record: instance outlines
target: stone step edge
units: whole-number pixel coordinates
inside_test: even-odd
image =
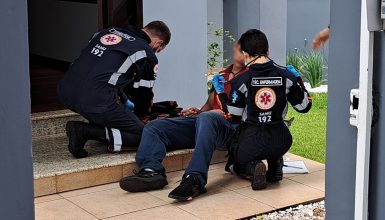
[[[79,114],[72,111],[68,109],[64,109],[66,110],[61,110],[44,112],[32,113],[31,116],[31,120],[34,121],[45,120],[59,118],[69,117],[74,116],[78,116]]]
[[[132,175],[135,170],[139,170],[134,160],[133,162],[119,165],[98,168],[81,171],[34,179],[34,187],[35,197],[43,196],[65,192],[80,189],[92,187],[105,184],[118,182],[122,177]],[[187,167],[192,155],[191,149],[189,152],[185,151],[184,153],[168,155],[163,162],[167,172],[171,172],[183,170]],[[227,151],[215,151],[212,159],[211,164],[221,163],[227,161],[226,155]]]
[[[48,174],[43,174],[41,175],[34,173],[34,180],[49,177],[64,175],[72,173],[76,173],[103,168],[113,167],[116,166],[125,165],[133,163],[135,163],[135,159],[134,158],[126,157],[128,158],[127,160],[114,163],[112,163],[90,167],[79,168],[75,169],[69,169],[65,171],[59,171],[54,173]],[[193,151],[193,149],[182,149],[184,150],[179,150],[171,151],[166,154],[166,159],[172,157],[180,155],[191,154]],[[134,154],[137,152],[133,152]],[[75,157],[74,160],[76,160]]]
[[[65,133],[65,126],[66,122],[70,120],[83,121],[88,121],[80,115],[76,113],[69,110],[61,110],[55,111],[38,113],[34,113],[31,115],[32,131],[32,136],[33,138],[44,136],[57,134],[61,134]]]

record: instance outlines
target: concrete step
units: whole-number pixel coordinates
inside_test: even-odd
[[[72,120],[76,120],[87,121],[83,117],[76,113],[69,110],[57,110],[59,111],[54,111],[35,113],[31,114],[32,126],[32,135],[34,138],[43,136],[61,134],[65,134],[65,125],[67,121]]]
[[[60,133],[61,129],[59,125],[54,132],[59,134],[40,136],[33,137],[34,178],[35,188],[35,197],[47,195],[89,187],[110,183],[117,182],[123,177],[132,174],[134,170],[138,169],[135,163],[135,152],[112,154],[106,152],[106,146],[102,143],[91,141],[87,143],[85,148],[89,153],[89,157],[81,159],[76,159],[68,152],[67,147],[68,141],[66,136]],[[186,168],[192,154],[192,149],[169,152],[163,163],[168,172],[182,170]],[[226,152],[219,151],[214,153],[212,163],[220,163],[226,161]],[[67,117],[61,119],[56,118],[52,120],[62,120]]]

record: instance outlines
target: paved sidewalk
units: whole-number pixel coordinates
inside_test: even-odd
[[[284,175],[284,180],[276,184],[269,184],[266,190],[256,191],[251,190],[249,181],[240,179],[224,171],[224,163],[212,165],[210,167],[208,185],[207,184],[208,193],[200,196],[189,202],[178,203],[167,197],[168,193],[179,184],[183,171],[167,173],[169,185],[162,190],[142,193],[129,193],[120,189],[118,183],[110,184],[42,197],[35,199],[36,220],[74,219],[78,220],[97,219],[183,219],[235,219],[272,211],[278,209],[324,198],[325,178],[325,165],[320,163],[289,154],[290,160],[303,160],[311,172],[307,174]]]

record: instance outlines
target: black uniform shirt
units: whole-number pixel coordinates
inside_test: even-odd
[[[248,71],[231,81],[232,89],[228,98],[223,92],[220,99],[227,103],[227,107],[226,111],[231,114],[233,120],[238,121],[246,121],[255,124],[269,124],[282,123],[287,111],[287,102],[291,103],[296,111],[304,113],[310,110],[311,106],[311,101],[306,90],[299,85],[295,77],[285,69],[275,66],[272,60],[264,64],[254,64],[250,66]]]
[[[136,91],[134,96],[135,112],[141,114],[146,114],[149,110],[151,106],[153,96],[152,87],[154,86],[155,78],[158,68],[158,61],[156,56],[148,44],[152,41],[145,32],[132,29],[109,28],[95,34],[86,48],[82,50],[81,54],[73,63],[70,67],[64,78],[60,83],[58,89],[59,96],[62,102],[69,108],[77,112],[102,113],[116,108],[118,98],[120,89],[128,85]]]

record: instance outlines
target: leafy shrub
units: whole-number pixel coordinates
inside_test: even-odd
[[[208,79],[210,78],[213,73],[214,75],[214,69],[228,64],[228,59],[220,59],[221,57],[223,58],[224,51],[222,50],[221,45],[226,42],[230,42],[231,43],[235,42],[235,38],[233,36],[229,31],[225,30],[222,28],[214,29],[213,26],[214,22],[209,22],[208,25],[208,39],[209,41],[207,51],[207,55],[208,75]],[[208,80],[207,84],[208,88],[208,94],[210,94],[210,91],[212,86],[211,81]]]
[[[312,88],[319,87],[324,80],[324,71],[326,67],[326,60],[323,54],[319,52],[311,51],[305,51],[302,53],[296,51],[293,53],[288,52],[287,59],[287,64],[293,65],[299,72],[304,79],[309,82]]]
[[[213,69],[219,66],[222,66],[228,62],[228,59],[227,59],[220,60],[219,58],[224,55],[223,54],[224,52],[220,46],[224,43],[228,41],[228,42],[233,43],[235,40],[228,30],[224,30],[223,28],[214,29],[213,26],[213,22],[209,22],[208,25],[208,34],[209,39],[208,50],[207,63],[209,71],[209,72]]]
[[[317,52],[310,52],[310,53],[305,56],[304,55],[303,64],[301,70],[302,73],[304,77],[310,84],[312,88],[318,87],[322,84],[324,75],[325,60],[322,54]]]

